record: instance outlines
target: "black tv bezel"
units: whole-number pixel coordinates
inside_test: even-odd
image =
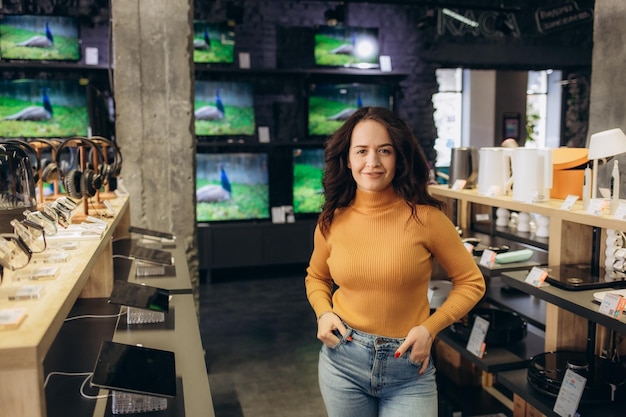
[[[237,45],[236,40],[236,33],[235,25],[228,21],[213,21],[206,19],[193,19],[194,35],[195,39],[195,27],[197,23],[203,23],[209,25],[220,25],[230,30],[234,33],[233,38],[233,53],[232,60],[228,62],[220,61],[196,61],[194,56],[193,61],[194,65],[202,67],[210,67],[227,68],[235,64],[236,60],[236,49]]]
[[[295,198],[293,193],[295,185],[295,157],[293,153],[297,149],[320,150],[323,154],[326,147],[322,144],[316,143],[302,143],[297,145],[293,145],[291,149],[291,195],[292,205],[294,209],[294,214],[297,219],[317,219],[321,211],[321,207],[319,211],[311,212],[296,212],[295,203]]]
[[[76,28],[76,36],[78,44],[77,46],[78,52],[78,58],[76,59],[67,58],[63,59],[42,59],[20,58],[9,58],[2,55],[2,37],[0,33],[0,60],[13,63],[38,63],[36,62],[45,63],[47,62],[52,63],[78,63],[83,60],[82,39],[82,32],[79,17],[70,15],[60,14],[41,15],[29,13],[16,14],[4,14],[3,19],[10,17],[31,17],[42,18],[47,17],[68,19],[72,20]]]
[[[203,144],[199,143],[196,148],[196,152],[194,157],[194,161],[196,165],[194,183],[194,190],[197,190],[198,171],[197,169],[198,155],[203,154],[228,155],[229,154],[254,154],[265,155],[268,173],[267,184],[268,188],[267,217],[257,217],[249,218],[227,219],[199,220],[196,213],[196,224],[207,224],[211,225],[245,223],[266,223],[271,222],[272,192],[272,153],[270,149],[257,146],[235,145],[222,144],[218,145],[208,144]],[[196,209],[198,203],[196,200]]]
[[[316,68],[324,68],[328,69],[339,68],[347,68],[355,70],[379,70],[380,68],[381,45],[380,36],[380,28],[371,26],[349,26],[340,25],[336,26],[320,25],[313,27],[312,58],[313,63]],[[350,65],[342,65],[320,64],[317,59],[315,54],[316,46],[316,42],[315,38],[319,33],[325,29],[338,30],[342,29],[349,30],[372,31],[372,36],[376,37],[378,50],[377,55],[377,63],[361,63],[368,66],[366,68],[361,68],[358,64]]]
[[[237,84],[247,85],[250,87],[252,98],[252,103],[254,114],[254,128],[253,133],[249,134],[241,133],[234,133],[214,135],[200,135],[195,132],[195,116],[194,119],[194,135],[198,143],[231,144],[235,143],[244,144],[256,138],[258,127],[255,94],[255,86],[254,82],[245,80],[206,79],[195,78],[194,83],[194,114],[195,112],[195,105],[196,99],[195,84],[200,83],[214,83]]]
[[[307,141],[311,142],[322,143],[326,142],[332,133],[321,135],[312,135],[310,132],[310,102],[312,89],[314,85],[327,85],[331,86],[350,85],[359,86],[357,85],[377,86],[388,89],[389,96],[389,104],[388,109],[395,112],[395,98],[397,89],[396,85],[385,83],[381,83],[362,81],[363,80],[350,82],[346,81],[330,82],[326,80],[321,81],[313,81],[308,84],[307,93],[305,100],[306,106],[306,125],[305,129]]]
[[[93,110],[90,105],[89,94],[88,90],[92,80],[88,78],[73,72],[53,73],[42,72],[36,73],[23,72],[15,73],[5,78],[6,72],[0,72],[3,77],[2,82],[23,81],[73,81],[82,86],[84,90],[85,98],[85,106],[87,110],[87,120],[86,131],[83,133],[72,134],[67,136],[43,136],[39,135],[35,136],[0,136],[0,138],[15,138],[27,140],[36,138],[53,139],[65,139],[78,136],[88,136],[91,128],[92,117],[91,113]],[[83,85],[81,79],[85,81]]]

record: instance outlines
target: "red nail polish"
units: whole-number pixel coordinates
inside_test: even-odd
[[[351,336],[348,336],[347,339],[348,342],[351,342],[353,340]]]
[[[399,352],[395,352],[394,357],[397,358],[402,354]]]

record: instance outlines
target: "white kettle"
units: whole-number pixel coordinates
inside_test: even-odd
[[[510,167],[511,149],[498,147],[484,147],[479,149],[478,190],[479,194],[493,197],[506,194],[511,181],[511,171]]]
[[[512,150],[512,199],[517,201],[530,202],[547,202],[550,198],[550,191],[552,187],[553,176],[552,149],[542,148],[517,148]]]

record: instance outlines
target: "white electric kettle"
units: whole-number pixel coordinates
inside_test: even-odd
[[[511,171],[510,167],[511,149],[498,147],[484,147],[479,149],[478,190],[479,194],[493,197],[506,194],[511,181]]]
[[[547,202],[550,198],[550,191],[552,187],[553,176],[552,149],[542,148],[517,148],[512,150],[512,199],[517,201],[530,202]]]

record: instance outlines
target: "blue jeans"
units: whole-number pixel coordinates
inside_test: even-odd
[[[321,392],[329,417],[438,417],[438,404],[435,368],[431,359],[425,373],[421,375],[417,374],[421,366],[410,361],[408,352],[398,358],[393,357],[395,352],[404,339],[387,338],[358,331],[347,327],[348,330],[337,345],[331,348],[323,344],[319,355],[318,374]],[[352,337],[352,341],[347,341],[348,336]]]

